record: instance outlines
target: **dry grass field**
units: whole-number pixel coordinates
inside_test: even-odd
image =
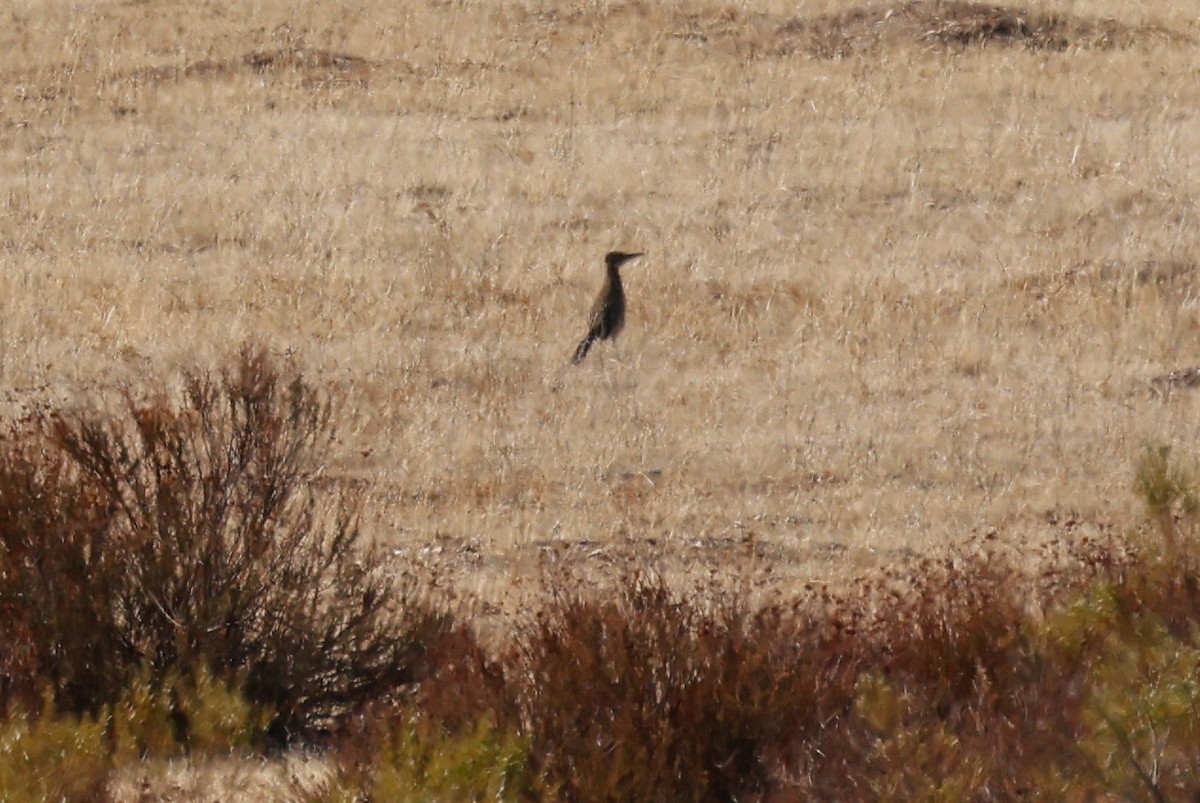
[[[643,559],[668,575],[739,577],[753,564],[758,582],[779,588],[871,572],[991,534],[1018,550],[1135,527],[1131,467],[1148,443],[1194,448],[1200,432],[1200,392],[1154,378],[1200,365],[1200,28],[1189,0],[1015,3],[1009,13],[963,4],[821,0],[630,2],[452,1],[14,0],[0,24],[0,303],[2,404],[10,416],[36,405],[89,403],[122,386],[153,391],[188,366],[217,364],[249,339],[291,356],[333,394],[340,436],[327,472],[368,485],[370,529],[453,588],[504,608],[535,590],[540,564],[558,559],[589,572]],[[611,248],[648,252],[625,270],[629,323],[618,344],[601,343],[580,367],[569,363]]]

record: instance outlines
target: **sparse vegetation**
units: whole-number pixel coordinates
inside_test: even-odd
[[[0,798],[86,801],[200,798],[284,800],[1173,799],[1198,795],[1196,477],[1200,227],[1196,227],[1200,29],[1192,2],[879,0],[508,2],[121,3],[16,2],[0,28],[0,327]],[[601,254],[616,247],[648,251],[628,273],[631,304],[620,346],[572,371],[568,358]]]

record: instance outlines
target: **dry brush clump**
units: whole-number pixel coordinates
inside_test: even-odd
[[[1194,568],[1178,562],[1152,560],[1118,543],[1086,543],[1066,549],[1057,569],[1037,579],[1027,575],[991,538],[951,560],[929,560],[838,593],[816,589],[789,604],[754,608],[725,593],[685,595],[638,571],[625,575],[617,592],[581,591],[581,578],[565,576],[551,581],[546,607],[517,633],[514,644],[501,658],[519,717],[507,726],[526,740],[539,798],[588,801],[617,800],[841,799],[1011,799],[1031,795],[1189,793],[1200,787],[1200,769],[1188,761],[1200,731],[1187,725],[1200,703],[1200,684],[1194,683],[1195,623],[1200,617]]]
[[[640,800],[731,800],[762,791],[780,765],[850,703],[853,679],[829,661],[840,635],[819,619],[785,608],[754,609],[731,596],[718,595],[693,601],[674,593],[659,579],[635,572],[622,578],[622,589],[609,599],[577,591],[579,583],[566,576],[552,585],[549,605],[518,635],[517,646],[504,659],[518,703],[522,729],[531,741],[532,763],[555,794],[570,800],[620,800],[636,789]]]
[[[946,561],[922,560],[908,577],[883,584],[884,605],[864,619],[851,660],[857,667],[854,712],[843,724],[854,757],[846,767],[859,767],[843,780],[825,774],[818,786],[843,785],[848,796],[858,784],[871,791],[867,799],[967,799],[983,790],[1000,800],[1019,795],[1030,784],[1031,758],[1039,759],[1047,748],[1060,752],[1073,733],[1071,706],[1060,699],[1065,691],[1054,672],[1039,672],[1036,624],[1027,611],[1053,603],[1047,592],[1031,584],[1010,560],[982,550]],[[1077,578],[1061,580],[1074,587]]]
[[[111,412],[44,411],[18,422],[0,444],[0,602],[7,614],[0,626],[4,660],[0,703],[36,705],[44,686],[51,688],[56,711],[94,714],[117,699],[138,674],[148,670],[151,682],[208,668],[220,678],[241,680],[247,698],[273,712],[272,735],[284,740],[332,726],[364,703],[410,682],[428,644],[455,630],[454,623],[398,583],[380,550],[365,542],[359,527],[356,494],[322,483],[318,466],[331,437],[329,403],[297,371],[282,368],[263,351],[245,349],[231,367],[218,373],[190,371],[177,398],[124,396]]]

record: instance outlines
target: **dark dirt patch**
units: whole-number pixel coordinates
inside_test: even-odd
[[[257,73],[284,70],[322,70],[344,72],[361,71],[371,66],[367,60],[353,55],[300,47],[252,52],[242,58],[241,62]]]
[[[1039,299],[1075,288],[1095,289],[1106,288],[1113,292],[1136,286],[1152,286],[1165,293],[1192,296],[1200,286],[1200,276],[1195,262],[1185,259],[1129,261],[1110,260],[1099,262],[1084,261],[1054,272],[1014,277],[1004,282],[1007,288]]]
[[[1174,389],[1195,389],[1200,387],[1200,366],[1186,369],[1176,369],[1151,379],[1151,389],[1154,394],[1160,396],[1166,396]]]
[[[1091,19],[1058,13],[1037,12],[977,2],[948,2],[944,0],[913,0],[899,4],[863,6],[836,14],[789,20],[778,31],[784,49],[793,52],[807,52],[822,58],[838,58],[891,46],[912,45],[938,50],[959,50],[976,46],[1022,46],[1030,49],[1059,51],[1075,48],[1113,48],[1128,47],[1143,41],[1163,41],[1182,37],[1162,29],[1134,27],[1113,19]]]
[[[291,47],[271,50],[252,51],[238,58],[226,60],[204,60],[181,66],[170,66],[139,69],[124,77],[129,80],[156,82],[208,77],[213,78],[231,76],[241,73],[264,74],[292,72],[298,74],[306,81],[344,81],[364,79],[373,65],[370,61],[354,55],[304,47]]]

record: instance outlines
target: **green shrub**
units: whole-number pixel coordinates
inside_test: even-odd
[[[273,712],[255,705],[246,698],[241,688],[219,681],[202,668],[191,677],[185,678],[173,673],[162,679],[152,679],[147,672],[136,678],[117,702],[106,709],[110,742],[116,755],[123,760],[150,756],[166,758],[186,753],[218,755],[251,750],[262,743]]]
[[[524,740],[497,730],[487,719],[481,719],[473,729],[454,734],[440,726],[420,717],[411,717],[400,721],[394,726],[376,757],[369,784],[368,799],[382,801],[511,801],[527,799],[533,790],[533,777],[528,762],[528,748]]]
[[[1156,447],[1148,447],[1140,459],[1135,472],[1135,490],[1144,501],[1151,516],[1159,528],[1164,540],[1164,546],[1168,559],[1172,559],[1179,551],[1187,546],[1191,535],[1191,526],[1200,507],[1190,472],[1177,460],[1172,458],[1170,446],[1161,445]]]
[[[112,762],[105,721],[86,717],[67,717],[41,716],[15,712],[0,723],[0,799],[8,803],[43,803],[47,801],[104,801],[104,786]]]
[[[1102,789],[1123,799],[1172,800],[1200,797],[1200,650],[1189,639],[1179,639],[1151,617],[1137,617],[1126,622],[1124,627],[1112,631],[1099,647],[1098,659],[1086,678],[1085,733],[1079,745],[1095,770]]]

